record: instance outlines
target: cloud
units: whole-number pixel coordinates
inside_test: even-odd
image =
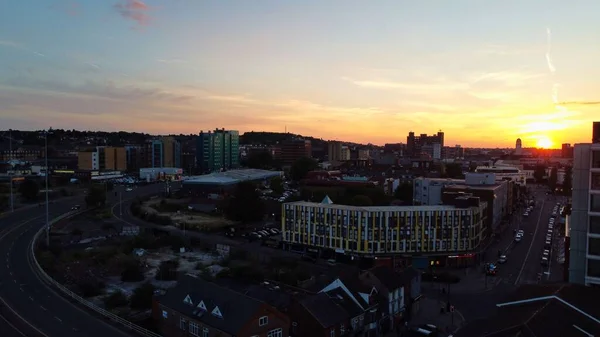
[[[45,55],[39,52],[33,52],[34,54],[41,57],[45,57]]]
[[[179,64],[186,63],[186,61],[179,59],[157,59],[156,61],[161,63],[170,64]]]
[[[90,67],[98,70],[102,68],[98,65],[94,63],[88,62],[83,63],[87,65]]]
[[[498,44],[489,44],[484,46],[480,49],[475,52],[478,54],[488,55],[495,56],[517,56],[534,53],[537,53],[544,48],[535,46],[529,47],[517,46],[513,46]]]
[[[500,71],[498,72],[489,72],[472,76],[471,79],[471,84],[475,84],[488,81],[501,82],[506,85],[511,86],[520,86],[524,84],[524,82],[534,79],[542,78],[547,75],[539,73],[533,73],[517,71]]]
[[[341,78],[357,86],[376,89],[386,89],[384,90],[397,89],[418,92],[443,91],[454,90],[466,90],[470,86],[466,83],[448,81],[444,79],[433,79],[428,82],[398,82],[386,80],[357,80],[345,77]]]
[[[0,40],[0,46],[10,47],[14,47],[15,48],[20,46],[20,44],[16,42],[8,40]]]
[[[565,102],[561,102],[557,104],[563,106],[576,105],[600,105],[600,101],[569,101]]]
[[[151,22],[151,18],[148,14],[150,7],[140,0],[121,0],[120,2],[114,5],[114,7],[120,15],[127,19],[133,20],[140,26],[147,26]]]
[[[155,87],[149,87],[138,86],[134,84],[127,84],[109,80],[103,81],[85,81],[74,84],[53,80],[37,80],[29,78],[19,77],[4,81],[8,87],[51,93],[100,98],[121,101],[142,101],[150,103],[154,102],[181,103],[187,103],[195,97],[186,93],[180,93]]]

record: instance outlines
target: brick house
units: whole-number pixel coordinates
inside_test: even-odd
[[[308,336],[322,337],[361,336],[378,336],[379,326],[378,294],[376,289],[367,287],[356,280],[349,278],[343,282],[339,277],[321,289],[317,293],[309,294],[293,302],[289,310],[289,314],[292,321],[291,335],[299,337]]]
[[[178,282],[177,286],[169,290],[163,295],[155,298],[154,316],[157,321],[162,337],[181,337],[186,336],[211,337],[289,337],[290,321],[288,317],[269,304],[235,291],[187,274]]]

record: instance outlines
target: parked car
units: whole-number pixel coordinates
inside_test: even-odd
[[[503,264],[507,262],[507,256],[505,255],[501,255],[498,260],[498,264]]]

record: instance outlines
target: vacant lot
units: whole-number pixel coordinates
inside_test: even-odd
[[[143,203],[141,207],[142,213],[155,214],[158,216],[166,216],[170,218],[175,226],[189,230],[213,231],[217,231],[222,228],[236,223],[217,215],[211,215],[188,210],[187,206],[189,201],[185,199],[153,199]]]

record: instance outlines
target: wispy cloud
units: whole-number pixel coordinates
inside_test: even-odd
[[[450,81],[444,79],[432,80],[428,82],[400,82],[385,80],[359,80],[343,77],[342,79],[357,86],[376,89],[395,89],[420,92],[457,90],[464,90],[469,88],[469,84],[465,83]]]
[[[546,74],[538,73],[533,73],[521,71],[500,71],[498,72],[489,72],[475,75],[471,77],[471,83],[474,84],[488,81],[501,82],[506,85],[513,86],[518,86],[522,85],[527,81],[544,77],[546,76]]]
[[[39,52],[33,52],[34,54],[41,57],[45,57],[45,54],[43,54]]]
[[[103,81],[87,81],[73,84],[55,80],[40,80],[20,77],[7,80],[5,82],[8,87],[54,93],[65,94],[75,96],[83,96],[122,101],[144,101],[148,103],[157,102],[161,101],[171,103],[187,103],[195,97],[188,94],[156,87],[149,87],[109,80]]]
[[[122,0],[113,6],[120,15],[127,19],[135,21],[138,25],[143,26],[147,26],[151,22],[151,18],[148,13],[150,9],[150,7],[140,0]]]
[[[20,45],[19,43],[9,40],[0,40],[0,46],[9,47],[19,47]]]
[[[475,52],[478,54],[488,55],[495,56],[518,56],[527,54],[536,53],[543,51],[543,47],[532,46],[528,47],[520,46],[512,46],[500,44],[489,44],[484,46],[480,49]]]
[[[566,102],[562,102],[558,103],[558,105],[565,106],[569,106],[569,105],[573,106],[578,105],[600,105],[600,101],[568,101]]]
[[[102,68],[98,65],[94,63],[90,62],[85,62],[84,64],[90,67],[98,70]]]
[[[161,63],[170,64],[181,64],[186,63],[186,61],[179,59],[157,59],[156,61]]]

